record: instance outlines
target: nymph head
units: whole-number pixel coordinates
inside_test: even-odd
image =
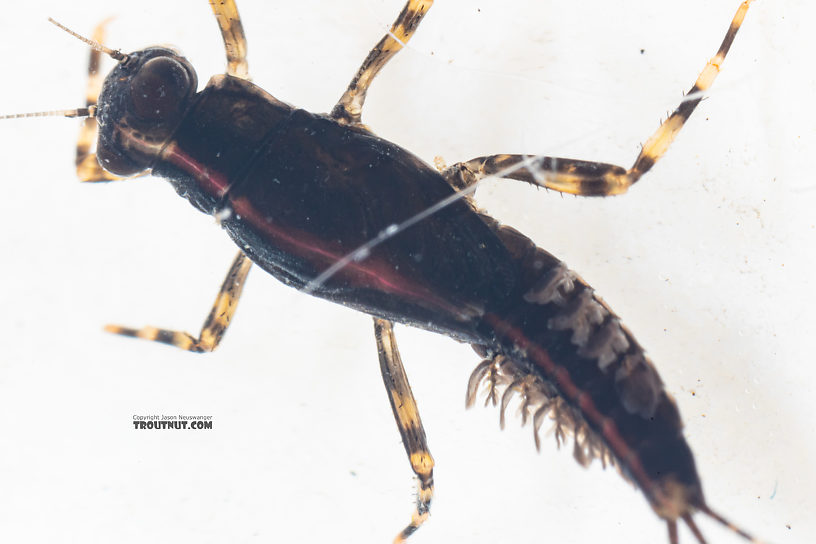
[[[130,176],[150,168],[159,152],[170,138],[196,95],[197,76],[190,63],[177,52],[165,47],[152,47],[125,55],[106,78],[98,100],[96,116],[99,127],[99,137],[97,147],[97,156],[104,169],[121,176]]]

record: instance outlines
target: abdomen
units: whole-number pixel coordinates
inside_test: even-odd
[[[535,425],[541,425],[551,418],[559,442],[568,434],[573,435],[575,458],[584,465],[594,458],[615,463],[625,477],[638,485],[659,515],[671,519],[704,503],[693,456],[682,434],[682,423],[675,403],[665,390],[657,371],[641,347],[612,311],[581,278],[557,259],[516,231],[485,217],[513,257],[519,273],[515,299],[500,311],[488,311],[483,317],[481,330],[485,336],[492,336],[492,343],[475,347],[488,357],[471,378],[469,397],[473,398],[480,382],[486,380],[491,387],[504,386],[503,409],[515,393],[521,394]]]

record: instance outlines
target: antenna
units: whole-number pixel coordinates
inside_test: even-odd
[[[120,50],[114,50],[81,35],[68,28],[50,17],[49,16],[48,21],[69,34],[89,45],[96,50],[106,54],[118,62],[123,63],[127,61],[129,57],[121,52]]]
[[[0,115],[0,120],[22,118],[43,117],[60,116],[68,118],[76,118],[81,117],[94,118],[96,115],[96,105],[86,107],[68,110],[57,110],[37,112],[12,114],[6,115]]]

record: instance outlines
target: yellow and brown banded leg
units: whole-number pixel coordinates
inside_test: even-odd
[[[743,21],[751,0],[746,0],[741,4],[732,20],[727,33],[717,53],[707,64],[683,101],[646,142],[631,168],[627,169],[611,164],[564,158],[504,154],[481,157],[454,165],[442,173],[455,188],[462,189],[472,185],[484,177],[493,175],[519,180],[565,193],[587,196],[604,196],[624,193],[664,155],[720,71],[720,67]]]
[[[204,323],[197,339],[186,332],[161,329],[149,326],[139,329],[133,329],[116,325],[105,325],[105,331],[112,333],[168,344],[184,350],[196,352],[206,352],[213,351],[219,344],[237,308],[244,284],[252,264],[243,252],[239,252],[230,268],[217,296],[211,311]]]
[[[390,321],[374,318],[374,326],[381,371],[392,409],[407,454],[413,471],[418,479],[418,487],[416,507],[409,524],[394,539],[394,543],[402,543],[428,519],[433,493],[433,471],[434,461],[429,451],[423,426],[400,356]]]
[[[361,123],[361,115],[363,106],[369,86],[375,77],[390,59],[411,39],[423,17],[433,4],[433,0],[408,0],[387,34],[376,44],[362,64],[343,95],[331,112],[331,116],[339,122],[355,125]]]
[[[227,73],[232,76],[249,80],[247,58],[247,43],[240,17],[234,0],[208,0],[216,17],[224,42],[228,64]]]
[[[95,117],[91,116],[83,120],[79,135],[76,150],[76,170],[78,179],[83,182],[100,182],[120,180],[124,178],[110,174],[99,165],[96,154],[92,150],[96,142],[98,134],[98,126]],[[99,72],[101,52],[95,49],[91,49],[88,72],[88,81],[86,89],[86,107],[95,111],[98,98],[105,77]],[[111,19],[107,19],[99,24],[93,32],[92,39],[100,44],[105,42],[105,28]]]

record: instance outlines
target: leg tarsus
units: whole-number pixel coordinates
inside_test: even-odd
[[[134,329],[117,325],[106,325],[104,330],[111,333],[163,343],[174,346],[187,351],[198,352],[206,352],[213,351],[219,344],[235,312],[244,284],[252,263],[243,253],[239,252],[230,268],[217,296],[211,311],[204,323],[197,339],[187,332],[170,330],[147,326],[140,329]]]
[[[398,428],[413,471],[418,478],[417,503],[410,522],[394,539],[395,544],[403,543],[412,534],[428,519],[433,495],[433,470],[434,462],[428,448],[425,434],[416,403],[411,390],[398,350],[391,322],[383,319],[374,318],[375,335],[382,376]]]

